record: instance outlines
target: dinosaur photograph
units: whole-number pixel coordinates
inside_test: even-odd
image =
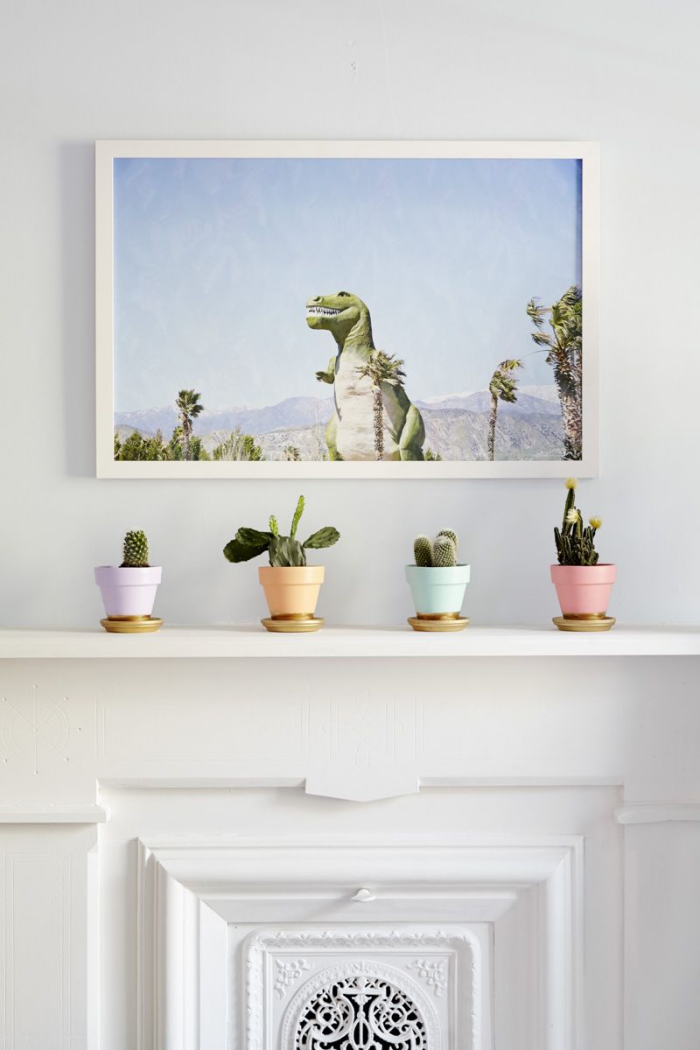
[[[207,476],[254,476],[262,470],[301,472],[306,462],[327,476],[348,476],[346,464],[356,464],[352,476],[369,476],[394,464],[392,476],[553,476],[573,460],[585,471],[587,412],[595,411],[593,383],[585,400],[587,367],[595,374],[595,331],[584,339],[584,272],[590,289],[593,270],[584,266],[583,159],[574,150],[533,147],[523,156],[235,156],[197,155],[196,143],[181,156],[158,156],[155,143],[140,156],[114,157],[109,188],[113,232],[109,374],[113,411],[109,425],[110,457],[116,463],[160,462],[168,476],[187,463]]]

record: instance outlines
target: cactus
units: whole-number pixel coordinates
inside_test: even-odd
[[[290,536],[291,539],[295,539],[299,522],[303,513],[305,506],[305,500],[303,495],[301,495],[298,500],[292,521]]]
[[[149,567],[149,560],[148,541],[144,531],[128,531],[125,536],[123,546],[123,561],[120,567]]]
[[[290,536],[280,536],[277,518],[272,514],[269,519],[269,528],[267,532],[245,527],[239,528],[234,538],[224,547],[224,555],[230,561],[235,563],[247,561],[267,551],[270,565],[277,567],[295,567],[307,565],[305,550],[310,549],[320,549],[331,546],[341,537],[334,527],[325,527],[312,534],[302,543],[296,539],[296,533],[305,505],[304,497],[300,496],[296,506],[292,522]]]
[[[433,565],[432,552],[432,547],[430,539],[424,535],[418,535],[414,541],[414,553],[416,566],[425,567],[430,567]]]
[[[433,543],[433,565],[436,567],[452,567],[456,565],[456,553],[455,544],[449,536],[439,534]]]
[[[559,564],[573,566],[593,566],[598,563],[599,555],[595,548],[595,540],[596,534],[602,523],[599,518],[591,518],[587,527],[583,525],[582,515],[575,505],[575,492],[577,484],[576,479],[570,478],[566,480],[567,493],[561,530],[555,526],[554,534]]]
[[[415,564],[420,567],[451,567],[457,565],[457,534],[452,530],[443,528],[432,543],[427,536],[422,534],[417,536],[414,541],[414,548]]]

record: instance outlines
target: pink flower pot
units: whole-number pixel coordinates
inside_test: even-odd
[[[94,569],[95,580],[100,588],[107,618],[122,617],[150,617],[152,612],[158,585],[161,581],[162,567],[127,567],[101,566]]]
[[[556,564],[551,566],[551,579],[555,586],[562,613],[565,618],[586,618],[601,617],[606,614],[613,584],[616,578],[616,566],[612,564],[600,564],[593,566],[569,566]]]

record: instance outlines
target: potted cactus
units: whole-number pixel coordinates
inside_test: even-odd
[[[100,589],[107,617],[100,622],[110,633],[142,633],[157,630],[162,624],[162,620],[151,617],[158,585],[161,581],[162,567],[149,565],[148,539],[143,531],[131,531],[126,533],[123,545],[123,559],[120,566],[99,566],[94,569],[95,580]]]
[[[408,622],[416,631],[454,631],[464,629],[470,621],[460,615],[466,588],[470,578],[470,565],[458,563],[458,537],[452,529],[442,529],[432,542],[426,535],[418,535],[414,542],[415,565],[406,565],[406,577],[412,592],[417,616],[409,618]]]
[[[567,490],[561,530],[555,526],[554,533],[558,563],[551,566],[551,578],[555,586],[563,616],[554,618],[554,623],[562,631],[596,631],[609,630],[615,622],[614,618],[607,616],[607,609],[613,584],[616,577],[616,565],[599,562],[599,555],[595,548],[596,535],[602,524],[601,518],[590,517],[588,525],[584,526],[581,513],[575,505],[577,480],[569,477],[565,482]]]
[[[310,549],[320,549],[332,546],[341,537],[334,527],[325,527],[313,533],[303,543],[296,539],[298,526],[305,507],[304,497],[300,496],[293,516],[289,536],[280,535],[277,520],[274,515],[269,518],[269,531],[261,531],[250,528],[240,528],[224,549],[224,556],[232,563],[244,562],[267,552],[269,557],[269,565],[258,569],[259,580],[263,588],[271,617],[261,620],[267,630],[274,632],[306,632],[318,630],[323,623],[322,619],[315,617],[316,604],[325,573],[324,566],[307,566],[306,551]]]

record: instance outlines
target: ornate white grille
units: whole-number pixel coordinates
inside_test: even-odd
[[[288,1038],[282,1041],[291,1050],[437,1050],[438,1039],[432,1015],[427,1017],[419,1002],[423,997],[417,988],[415,997],[403,976],[397,973],[398,981],[392,980],[395,970],[362,962],[351,966],[330,968],[315,977],[301,989],[285,1026]]]

